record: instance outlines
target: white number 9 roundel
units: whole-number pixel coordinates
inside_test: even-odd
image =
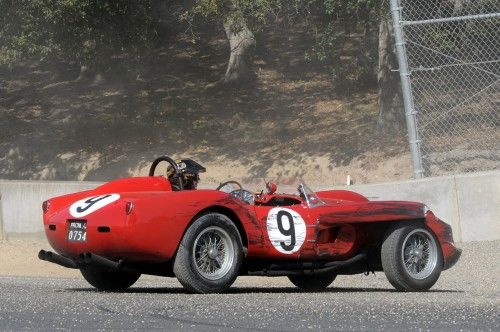
[[[281,253],[290,254],[298,251],[304,242],[306,235],[306,227],[303,218],[296,212],[290,209],[278,207],[270,210],[267,217],[267,229],[269,238],[273,246]]]
[[[80,218],[85,216],[119,199],[121,195],[117,194],[106,194],[92,197],[88,197],[80,200],[76,202],[71,205],[69,211],[72,216],[76,218]]]

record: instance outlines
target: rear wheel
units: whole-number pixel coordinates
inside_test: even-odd
[[[187,230],[180,244],[174,263],[174,272],[178,280],[187,290],[198,293],[215,293],[222,292],[229,288],[235,280],[239,273],[243,258],[242,242],[237,228],[229,218],[224,215],[216,213],[209,213],[198,218]]]
[[[381,253],[382,267],[390,283],[399,291],[425,291],[431,288],[439,278],[443,264],[443,259],[441,249],[437,240],[433,233],[421,224],[411,224],[407,225],[398,226],[389,230],[382,245]]]
[[[314,291],[326,289],[336,278],[336,274],[323,274],[319,275],[294,275],[288,276],[289,280],[296,286],[301,289]]]
[[[122,271],[110,271],[106,269],[96,267],[88,266],[80,269],[81,273],[87,282],[96,288],[102,291],[117,291],[124,290],[128,288],[134,284],[139,278],[141,274]]]

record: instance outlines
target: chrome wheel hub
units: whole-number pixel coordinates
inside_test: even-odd
[[[434,238],[426,229],[415,229],[407,235],[403,242],[402,259],[405,270],[410,276],[416,279],[424,279],[430,276],[436,267],[438,255],[438,248]]]
[[[215,248],[210,248],[208,251],[208,257],[213,260],[214,260],[218,257],[219,253],[219,251]]]
[[[194,242],[193,253],[192,252],[195,267],[200,275],[210,280],[214,280],[219,279],[226,275],[232,266],[234,259],[234,248],[230,237],[224,229],[214,226],[205,229],[198,235]]]

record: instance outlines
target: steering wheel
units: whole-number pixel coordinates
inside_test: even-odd
[[[154,160],[150,168],[149,172],[149,176],[154,176],[154,175],[156,168],[160,162],[165,161],[169,163],[173,168],[175,173],[175,175],[178,179],[179,185],[179,190],[181,191],[183,190],[183,186],[182,175],[178,167],[176,162],[171,158],[167,156],[161,156]]]
[[[233,197],[238,199],[250,205],[254,205],[255,201],[255,194],[247,190],[243,189],[238,189],[231,191],[229,194]]]
[[[219,190],[223,188],[225,186],[229,184],[234,184],[238,186],[239,188],[239,190],[243,190],[243,189],[242,185],[238,182],[236,181],[230,180],[225,182],[224,182],[219,185],[215,190]]]

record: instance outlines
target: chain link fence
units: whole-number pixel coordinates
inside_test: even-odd
[[[415,138],[410,136],[414,164],[416,177],[481,171],[499,169],[500,163],[500,0],[393,0],[391,5],[396,35],[399,28],[402,38],[399,50],[400,61],[406,61],[407,73],[402,73],[402,80],[407,80],[408,96],[405,101],[406,113],[414,116],[410,120],[416,128]]]

